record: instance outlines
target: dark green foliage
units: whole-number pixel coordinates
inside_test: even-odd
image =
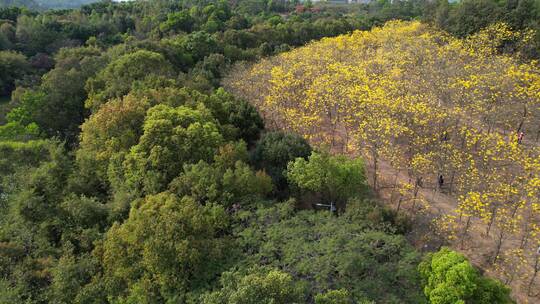
[[[187,10],[184,10],[179,12],[169,14],[166,21],[160,25],[160,30],[166,32],[170,31],[179,32],[181,31],[186,32],[190,32],[194,26],[195,20],[191,16]]]
[[[230,158],[230,155],[225,155],[232,152],[231,146],[226,146],[221,149],[221,154],[216,157],[216,161],[214,165],[210,165],[202,161],[197,164],[184,166],[184,172],[170,184],[170,190],[180,196],[187,195],[204,204],[211,202],[220,204],[228,208],[235,204],[239,204],[243,205],[248,204],[252,201],[259,201],[272,191],[272,185],[271,178],[263,172],[255,172],[246,164],[242,160],[238,160],[232,164],[228,163],[234,160]],[[226,163],[221,162],[223,157],[228,158]]]
[[[258,139],[261,132],[264,128],[264,124],[262,119],[256,109],[250,104],[247,101],[235,98],[232,94],[226,92],[224,89],[220,88],[215,93],[211,95],[202,102],[209,108],[221,124],[225,126],[229,125],[234,128],[232,131],[235,138],[240,138],[247,142],[250,146]]]
[[[16,18],[23,13],[27,13],[28,11],[27,9],[21,6],[8,6],[10,7],[4,6],[0,6],[0,19],[7,20],[14,22],[18,19]]]
[[[485,27],[499,18],[500,11],[497,3],[491,0],[466,0],[461,3],[454,14],[452,29],[453,32],[462,37],[469,35]]]
[[[21,78],[30,71],[30,66],[25,56],[21,54],[15,52],[9,51],[0,51],[0,96],[10,95],[12,90],[15,88],[15,81],[20,78]]]
[[[98,2],[98,0],[0,0],[0,7],[25,7],[31,9],[61,9],[76,8],[94,2]]]
[[[386,223],[375,224],[366,217],[357,217],[361,213],[370,214],[373,207],[370,202],[356,202],[348,205],[347,216],[334,217],[330,212],[321,212],[307,211],[295,212],[291,203],[279,204],[271,208],[259,208],[254,213],[241,215],[243,223],[248,222],[248,226],[238,228],[239,242],[248,262],[254,265],[268,265],[294,275],[295,279],[306,281],[308,297],[331,290],[346,289],[353,300],[360,302],[367,299],[383,303],[425,303],[418,286],[419,278],[416,267],[419,256],[403,237],[385,232]],[[354,221],[349,219],[348,212],[352,212],[357,215]]]
[[[39,141],[18,142],[4,141],[0,141],[0,155],[3,155],[0,159],[0,179],[8,175],[13,173],[18,169],[27,166],[31,167],[39,165],[39,162],[47,159],[51,149],[55,144],[44,140],[37,140]]]
[[[57,37],[58,34],[51,28],[46,25],[42,16],[34,17],[26,15],[21,15],[17,20],[16,40],[19,45],[21,45],[21,50],[28,55],[33,55],[40,52],[51,53],[59,49],[59,46],[54,44],[54,42],[64,40],[60,37]]]
[[[93,256],[87,253],[79,255],[68,254],[61,257],[51,271],[52,280],[48,296],[52,300],[57,303],[67,304],[72,303],[89,303],[84,301],[85,295],[88,291],[88,285],[91,281],[93,274],[97,272],[99,268],[99,261]],[[100,296],[94,295],[93,301],[100,301]]]
[[[42,134],[49,137],[58,136],[73,144],[78,136],[80,126],[86,115],[84,104],[86,98],[85,85],[88,78],[95,74],[96,69],[102,65],[98,58],[99,50],[94,48],[72,48],[70,49],[63,49],[55,56],[56,64],[54,68],[43,76],[39,87],[34,90],[25,90],[13,98],[14,109],[7,115],[8,122],[27,128],[35,124]]]
[[[507,0],[503,1],[485,0],[467,0],[449,4],[447,0],[441,0],[439,1],[426,4],[424,14],[425,19],[434,23],[443,29],[455,35],[462,37],[473,34],[491,24],[499,22],[504,22],[508,24],[515,30],[533,29],[537,32],[536,37],[531,41],[524,52],[522,52],[525,57],[536,58],[540,55],[540,6],[536,0]]]
[[[207,32],[203,31],[198,31],[183,37],[180,43],[182,47],[190,56],[195,61],[199,61],[203,59],[207,56],[211,54],[216,53],[220,51],[218,44],[214,37]]]
[[[257,167],[266,171],[272,178],[279,190],[284,190],[287,186],[287,181],[285,175],[288,163],[300,157],[306,159],[311,153],[311,148],[307,141],[300,136],[295,134],[290,134],[279,132],[270,132],[264,134],[255,147],[252,153],[251,159],[253,164]]]

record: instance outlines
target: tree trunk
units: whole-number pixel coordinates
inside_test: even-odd
[[[495,218],[496,214],[498,208],[496,207],[494,208],[493,208],[489,223],[486,231],[486,236],[489,236],[490,231]]]
[[[496,264],[495,263],[498,259],[498,257],[500,253],[502,247],[504,235],[504,230],[501,229],[499,235],[498,240],[497,238],[497,243],[495,253],[493,259],[492,264]]]
[[[523,249],[526,245],[528,242],[528,241],[530,234],[530,229],[526,228],[526,229],[520,241],[520,249]]]
[[[393,198],[395,191],[395,190],[397,186],[397,181],[399,174],[400,170],[396,170],[396,174],[395,174],[393,183],[392,190],[390,198],[390,204],[394,203],[393,202]]]
[[[521,119],[517,129],[517,133],[519,133],[522,129],[523,125],[528,114],[527,106],[525,104],[523,110],[523,115]]]
[[[373,168],[374,172],[373,173],[373,188],[376,193],[377,191],[377,180],[378,162],[378,157],[374,151],[373,154]]]
[[[414,191],[413,202],[412,209],[414,213],[415,205],[416,207],[416,202],[419,190],[421,180],[422,180],[421,176],[420,178],[416,178]]]
[[[453,192],[453,187],[455,176],[455,172],[456,174],[455,170],[453,170],[451,176],[449,186],[449,194],[451,195]]]
[[[469,216],[467,220],[466,225],[463,232],[461,237],[461,241],[460,248],[463,249],[464,245],[464,240],[468,232],[468,228],[469,229],[472,216]]]
[[[529,296],[534,296],[532,295],[531,295],[531,291],[532,287],[540,269],[540,263],[539,265],[540,258],[540,254],[536,254],[536,258],[535,263],[533,275],[528,285],[528,291],[527,289],[528,295]]]

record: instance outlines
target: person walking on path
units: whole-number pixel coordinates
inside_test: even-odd
[[[521,144],[524,137],[524,132],[520,131],[522,132],[519,132],[518,137],[518,144]]]

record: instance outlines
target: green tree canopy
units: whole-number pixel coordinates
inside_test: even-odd
[[[30,72],[30,66],[28,62],[26,57],[22,54],[11,51],[0,51],[0,96],[9,96],[15,87],[15,81],[22,78],[26,74]]]
[[[338,289],[340,290],[331,290],[323,294],[318,294],[320,295],[315,296],[315,304],[350,304],[352,303],[351,298],[347,290],[343,289]]]
[[[510,289],[498,281],[483,277],[477,271],[462,254],[451,250],[446,247],[435,253],[427,255],[424,260],[419,266],[419,271],[422,277],[424,284],[424,292],[426,296],[432,304],[468,303],[493,304],[514,303],[509,294]]]
[[[157,303],[161,302],[180,303],[185,301],[188,292],[193,292],[200,288],[204,287],[220,273],[230,255],[231,240],[222,236],[229,224],[228,217],[221,206],[210,204],[202,206],[189,197],[180,198],[172,194],[163,193],[153,196],[149,196],[134,204],[128,219],[121,225],[115,224],[108,232],[103,245],[103,258],[104,276],[112,299],[132,303]]]
[[[82,131],[80,138],[80,146],[76,153],[78,166],[79,164],[80,173],[90,178],[87,182],[93,180],[105,187],[109,185],[108,174],[109,164],[112,158],[117,157],[119,153],[127,153],[131,147],[137,144],[141,135],[143,134],[143,125],[147,110],[150,106],[149,102],[146,98],[141,99],[130,94],[124,97],[110,101],[105,104],[95,113],[90,116],[81,127]]]
[[[204,304],[296,304],[305,303],[305,297],[303,287],[301,283],[294,280],[292,276],[279,270],[269,269],[263,269],[259,270],[255,269],[246,274],[242,274],[238,272],[226,272],[222,274],[221,281],[222,288],[216,292],[203,296],[201,303]]]
[[[171,183],[170,190],[179,195],[188,195],[200,202],[204,203],[211,202],[218,203],[226,207],[230,207],[235,203],[247,203],[264,199],[266,195],[270,193],[272,189],[272,185],[271,178],[263,172],[254,172],[248,165],[241,161],[236,161],[234,165],[230,167],[223,167],[217,162],[211,165],[202,161],[194,165],[185,165],[183,173]]]
[[[287,168],[288,163],[298,158],[307,158],[311,153],[311,148],[307,141],[300,136],[295,134],[291,134],[280,132],[268,132],[263,135],[256,145],[251,157],[253,163],[257,168],[265,170],[272,178],[279,190],[284,190],[287,186],[287,181],[284,173]]]
[[[95,74],[97,69],[101,67],[102,61],[99,57],[100,53],[98,49],[82,47],[81,48],[63,49],[55,56],[56,63],[55,68],[43,75],[40,86],[32,90],[27,90],[12,99],[15,107],[8,115],[8,121],[17,123],[22,126],[27,126],[34,123],[39,127],[40,132],[49,137],[58,136],[71,144],[76,141],[80,126],[86,116],[84,102],[86,95],[84,87],[87,79]]]
[[[172,31],[175,32],[183,31],[184,32],[190,32],[194,25],[195,21],[190,15],[188,10],[181,10],[183,11],[168,14],[167,20],[160,25],[161,31],[166,32]]]
[[[167,185],[181,172],[184,164],[195,163],[200,160],[211,161],[218,148],[223,142],[223,138],[219,131],[218,123],[212,117],[209,111],[202,104],[197,110],[183,106],[176,108],[161,104],[149,109],[143,125],[143,133],[137,145],[133,146],[125,162],[126,174],[127,181],[131,188],[141,190],[146,193],[158,193],[166,189]]]
[[[156,77],[163,77],[167,78],[174,77],[174,72],[170,63],[160,54],[155,52],[144,50],[139,50],[132,53],[125,54],[110,63],[93,78],[88,81],[86,87],[89,94],[89,98],[85,105],[95,111],[110,98],[121,97],[129,92],[135,84],[146,82],[150,84],[154,81]]]
[[[363,160],[359,159],[350,159],[345,156],[331,156],[327,153],[312,152],[308,160],[302,158],[298,158],[293,162],[289,163],[287,170],[287,177],[292,184],[302,189],[309,190],[320,194],[325,199],[337,203],[344,203],[350,198],[358,196],[366,192],[366,187],[365,172]]]
[[[380,215],[370,203],[358,201],[348,203],[346,214],[336,217],[329,212],[303,211],[294,211],[294,202],[279,203],[266,208],[261,206],[253,212],[245,212],[238,214],[241,220],[238,225],[239,246],[246,255],[244,265],[266,265],[294,275],[295,281],[306,281],[306,292],[314,297],[332,290],[346,289],[352,300],[362,303],[368,299],[380,303],[425,303],[425,299],[421,291],[417,267],[420,257],[403,236],[394,234],[388,224],[380,220]]]

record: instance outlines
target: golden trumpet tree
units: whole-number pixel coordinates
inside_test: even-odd
[[[272,126],[295,131],[315,144],[330,146],[333,150],[361,154],[369,161],[372,187],[378,190],[383,174],[388,175],[401,197],[398,203],[425,198],[421,193],[424,188],[437,189],[456,198],[458,203],[454,211],[441,218],[441,223],[453,229],[451,240],[464,244],[473,225],[482,225],[482,234],[492,242],[492,262],[499,264],[512,260],[504,257],[517,246],[525,253],[535,251],[540,225],[540,148],[537,142],[540,136],[540,68],[537,61],[526,62],[516,54],[509,54],[505,48],[507,40],[516,45],[531,38],[531,32],[513,32],[505,24],[495,24],[466,39],[458,39],[420,22],[391,21],[382,27],[318,41],[249,66],[242,66],[223,82],[228,89],[252,102]],[[407,171],[409,181],[398,180],[399,173]]]

